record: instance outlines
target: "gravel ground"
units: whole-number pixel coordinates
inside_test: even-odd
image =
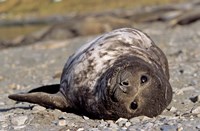
[[[200,83],[200,22],[197,22],[190,25],[184,26],[177,26],[173,28],[168,27],[167,24],[161,23],[157,23],[138,25],[135,26],[150,35],[157,45],[164,51],[168,58],[171,78],[170,81],[173,88],[173,101],[165,111],[159,116],[154,118],[150,118],[142,116],[133,118],[129,120],[127,119],[121,118],[116,121],[108,120],[94,120],[84,116],[79,116],[72,113],[68,113],[57,110],[48,109],[34,104],[26,103],[17,103],[7,98],[8,94],[25,91],[35,87],[48,84],[59,83],[59,79],[63,66],[70,54],[71,54],[84,43],[96,36],[84,37],[80,37],[63,41],[49,41],[40,43],[36,43],[31,45],[5,49],[0,51],[0,89],[0,131],[11,130],[25,130],[32,131],[41,130],[46,131],[53,130],[76,130],[80,131],[87,130],[93,131],[104,130],[108,131],[117,130],[127,130],[136,131],[143,130],[180,131],[185,130],[190,131],[200,131],[200,87],[198,83]]]

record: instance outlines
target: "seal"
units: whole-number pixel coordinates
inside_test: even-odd
[[[102,35],[81,47],[81,48],[70,57],[64,67],[61,78],[60,83],[61,84],[49,85],[33,89],[29,92],[9,95],[9,98],[18,101],[35,103],[47,107],[56,108],[66,112],[71,111],[83,114],[93,118],[114,119],[118,119],[119,117],[130,118],[142,115],[150,117],[154,117],[162,113],[163,110],[168,106],[172,99],[172,89],[169,80],[169,74],[167,58],[164,54],[147,35],[137,29],[129,28],[121,28]]]

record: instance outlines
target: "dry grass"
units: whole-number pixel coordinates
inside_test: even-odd
[[[4,27],[0,27],[0,40],[6,39],[8,40],[12,40],[12,39],[17,37],[15,36],[19,36],[29,34],[31,32],[37,31],[38,30],[42,28],[44,26],[40,25],[35,26],[37,25],[32,26],[28,25],[30,26],[20,26]]]
[[[102,11],[115,9],[120,8],[124,9],[145,6],[154,5],[158,5],[170,3],[175,3],[180,2],[186,0],[63,0],[60,2],[54,3],[56,2],[51,2],[54,0],[7,0],[4,2],[0,3],[0,20],[3,19],[11,19],[15,18],[16,19],[26,16],[39,16],[37,17],[47,16],[55,14],[65,14],[74,12],[79,13],[100,12]],[[28,34],[41,28],[41,26],[19,26],[17,27],[0,27],[0,40],[3,39],[11,39],[16,37],[17,36],[21,35]]]
[[[15,17],[20,17],[26,15],[32,15],[45,16],[55,14],[63,14],[71,12],[83,13],[88,12],[97,12],[105,10],[110,10],[118,8],[132,8],[141,6],[166,4],[169,3],[175,3],[180,2],[185,0],[63,0],[60,2],[54,3],[56,2],[52,2],[52,0],[7,0],[6,2],[0,3],[0,13],[4,13],[8,14],[8,16],[12,17],[17,16]]]

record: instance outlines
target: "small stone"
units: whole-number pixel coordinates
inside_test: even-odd
[[[89,117],[85,116],[82,117],[84,118],[82,119],[89,120]]]
[[[177,131],[183,131],[183,127],[179,127],[178,126]]]
[[[115,124],[112,120],[108,120],[110,121],[107,121],[109,127],[113,129],[118,129],[119,128],[117,124]]]
[[[174,131],[178,128],[172,125],[165,125],[167,124],[163,125],[160,129],[162,131]]]
[[[97,128],[90,128],[92,129],[88,129],[88,131],[101,131]]]
[[[84,131],[84,128],[78,128],[77,131]]]
[[[200,114],[200,106],[197,107],[193,109],[192,109],[191,113],[196,114]]]
[[[121,129],[122,131],[126,131],[127,129],[127,127],[122,127]]]
[[[132,117],[129,121],[133,124],[141,122],[140,121],[139,117],[135,117],[133,119]]]
[[[126,122],[125,125],[127,127],[131,126],[131,122]]]
[[[24,128],[25,126],[26,125],[21,125],[19,126],[13,126],[14,130],[18,130]]]
[[[46,108],[38,105],[35,105],[32,109],[32,110],[37,111],[42,111],[46,110]]]
[[[28,116],[15,116],[17,117],[13,117],[11,121],[13,124],[19,126],[24,125],[28,118]]]
[[[171,112],[176,112],[178,110],[176,108],[172,106],[170,109]]]
[[[145,124],[145,129],[147,130],[152,129],[152,128],[154,124],[152,123],[149,123]]]
[[[123,118],[119,118],[115,123],[119,125],[121,127],[123,127],[126,123],[128,120],[129,119]]]
[[[4,102],[0,102],[0,106],[2,106],[6,104]]]
[[[200,124],[196,126],[196,129],[200,129]]]
[[[193,103],[200,102],[200,95],[196,95],[198,96],[192,97],[190,99]]]
[[[98,126],[98,128],[102,129],[107,126],[108,126],[108,123],[102,120]]]
[[[1,125],[2,128],[4,128],[8,127],[8,123],[2,122]]]
[[[6,121],[6,116],[4,115],[0,115],[0,122],[2,122]]]
[[[152,119],[149,117],[145,116],[141,116],[141,121],[146,121]]]
[[[66,120],[65,119],[61,119],[58,121],[58,125],[61,126],[66,126],[67,124]]]

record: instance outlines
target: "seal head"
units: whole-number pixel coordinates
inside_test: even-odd
[[[141,59],[128,56],[124,56],[117,61],[114,65],[113,69],[109,70],[107,73],[111,72],[111,76],[109,76],[108,80],[109,90],[107,90],[108,94],[106,99],[107,103],[107,111],[109,110],[113,117],[115,116],[127,118],[131,118],[137,116],[144,115],[150,117],[154,117],[160,114],[168,105],[171,101],[172,97],[172,92],[170,84],[167,81],[166,77],[161,77],[164,76],[161,68],[160,71],[156,69],[151,65],[147,63]]]

